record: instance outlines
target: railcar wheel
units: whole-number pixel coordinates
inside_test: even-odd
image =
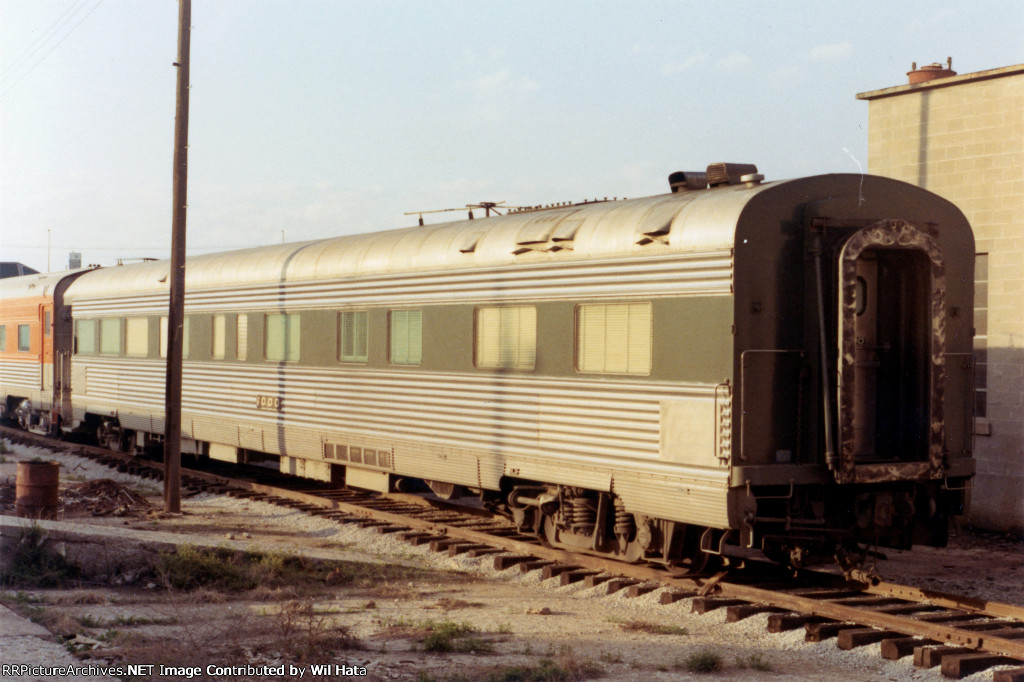
[[[121,428],[111,420],[104,420],[97,426],[95,436],[98,445],[104,448],[118,450],[120,444],[121,434]]]
[[[450,500],[459,499],[465,490],[464,486],[442,481],[425,480],[424,481],[435,495],[441,499],[446,500]]]

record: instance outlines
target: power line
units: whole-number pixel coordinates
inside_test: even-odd
[[[76,23],[71,28],[58,42],[53,45],[19,78],[13,83],[0,95],[0,100],[5,97],[21,82],[29,75],[79,27],[103,2],[103,0],[99,0],[96,4]]]
[[[17,58],[10,63],[4,68],[2,77],[0,77],[0,81],[6,80],[15,71],[37,51],[42,47],[42,46],[58,28],[70,14],[72,16],[86,6],[90,0],[77,0],[75,4],[69,6],[67,10],[45,31]]]

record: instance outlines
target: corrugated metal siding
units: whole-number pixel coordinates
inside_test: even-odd
[[[632,511],[697,524],[722,528],[729,526],[728,511],[728,475],[726,471],[716,472],[709,471],[700,476],[655,476],[635,471],[627,471],[615,475],[614,490]]]
[[[186,363],[184,370],[183,411],[196,419],[235,420],[239,423],[274,431],[282,426],[342,433],[387,434],[396,439],[415,439],[450,447],[467,447],[501,453],[534,454],[539,450],[572,458],[656,461],[659,453],[659,426],[662,400],[685,397],[714,401],[714,385],[669,385],[634,382],[610,382],[414,372],[288,367],[247,367],[245,376],[240,376],[237,365]],[[86,388],[74,392],[74,403],[117,407],[139,413],[163,414],[163,363],[138,361],[120,364],[105,358],[76,359],[86,365]],[[278,395],[284,399],[281,414],[256,410],[257,395]]]
[[[732,287],[732,259],[730,250],[719,250],[706,253],[580,262],[525,264],[500,268],[391,274],[307,282],[254,284],[208,291],[193,289],[188,291],[185,304],[188,311],[261,310],[319,308],[338,305],[361,306],[384,305],[388,306],[545,300],[584,300],[729,294]],[[68,298],[73,300],[76,316],[82,318],[106,315],[166,314],[167,293],[130,296],[123,294],[93,299],[75,291],[84,278],[80,278],[69,291]]]
[[[25,391],[34,390],[38,392],[41,387],[41,375],[42,369],[37,357],[35,361],[13,361],[5,360],[0,363],[0,386],[5,394],[20,394]]]
[[[493,487],[501,474],[606,489],[614,486],[632,507],[676,519],[685,498],[702,522],[717,525],[725,513],[726,472],[669,463],[659,460],[661,401],[685,397],[714,403],[714,385],[678,385],[528,377],[292,367],[252,366],[240,377],[237,365],[187,362],[184,369],[183,430],[194,438],[296,457],[322,460],[322,441],[368,446],[368,439],[394,447],[394,469],[405,474]],[[151,422],[163,415],[163,363],[156,361],[115,362],[104,358],[80,358],[75,361],[87,364],[86,394],[75,393],[75,405],[85,402],[93,409],[113,409]],[[256,409],[257,395],[276,395],[284,399],[280,413]]]

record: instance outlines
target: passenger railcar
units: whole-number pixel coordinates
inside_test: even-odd
[[[59,426],[61,410],[70,410],[70,387],[65,378],[69,376],[72,334],[70,311],[65,307],[63,296],[69,284],[86,270],[77,270],[52,274],[33,274],[10,278],[0,279],[0,418],[10,418],[24,427],[48,431]]]
[[[904,547],[914,542],[944,544],[948,514],[961,512],[973,465],[971,456],[973,239],[969,224],[954,205],[920,188],[881,177],[839,174],[767,183],[750,167],[719,164],[702,173],[673,175],[673,193],[641,199],[583,203],[451,223],[195,257],[188,260],[182,430],[192,451],[235,462],[257,453],[277,456],[284,472],[381,491],[417,479],[445,497],[469,490],[552,544],[610,556],[702,567],[708,557],[748,547],[796,564],[869,544]],[[65,425],[89,428],[110,445],[134,449],[162,434],[168,263],[156,262],[93,271],[72,282],[65,297],[74,307],[76,345],[71,371],[72,401]]]

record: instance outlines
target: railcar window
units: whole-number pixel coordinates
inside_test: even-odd
[[[76,322],[76,353],[83,354],[94,354],[96,351],[96,329],[97,321],[90,319],[81,319]]]
[[[244,314],[239,314],[236,319],[236,359],[241,360],[246,360],[247,355],[248,333],[248,316]]]
[[[862,277],[858,276],[856,279],[855,294],[855,312],[857,316],[863,315],[867,308],[867,299],[868,293],[866,280]]]
[[[214,315],[212,329],[212,351],[211,355],[212,359],[224,359],[226,352],[226,315]]]
[[[148,353],[148,318],[126,318],[125,347],[126,355],[136,357],[145,357]]]
[[[298,314],[271,313],[265,316],[265,359],[269,361],[282,362],[297,362],[299,358],[300,318]]]
[[[100,320],[100,353],[104,355],[119,355],[121,351],[121,318],[105,318]]]
[[[649,375],[652,367],[652,316],[650,303],[623,303],[619,304],[588,304],[578,306],[576,310],[576,365],[579,372],[586,373]]]
[[[389,359],[392,364],[409,365],[420,365],[422,361],[422,310],[394,310],[389,313],[390,338],[389,351]]]
[[[366,362],[368,358],[368,311],[344,311],[339,313],[339,359],[344,362]]]
[[[0,351],[6,351],[7,347],[6,332],[6,325],[0,325]]]
[[[24,352],[30,351],[31,346],[31,334],[30,327],[27,323],[22,325],[18,325],[18,350]]]
[[[160,317],[160,358],[167,358],[169,339],[169,325],[167,316]],[[182,358],[186,360],[189,356],[189,338],[190,326],[189,317],[183,317],[182,338]]]
[[[183,319],[182,334],[182,356],[184,360],[190,357],[190,318],[186,315]]]
[[[51,336],[52,325],[51,312],[48,310],[44,312],[44,323],[43,325],[44,335],[48,337]]]
[[[536,308],[532,306],[478,307],[475,312],[475,361],[478,368],[531,370],[535,368],[536,358]]]

